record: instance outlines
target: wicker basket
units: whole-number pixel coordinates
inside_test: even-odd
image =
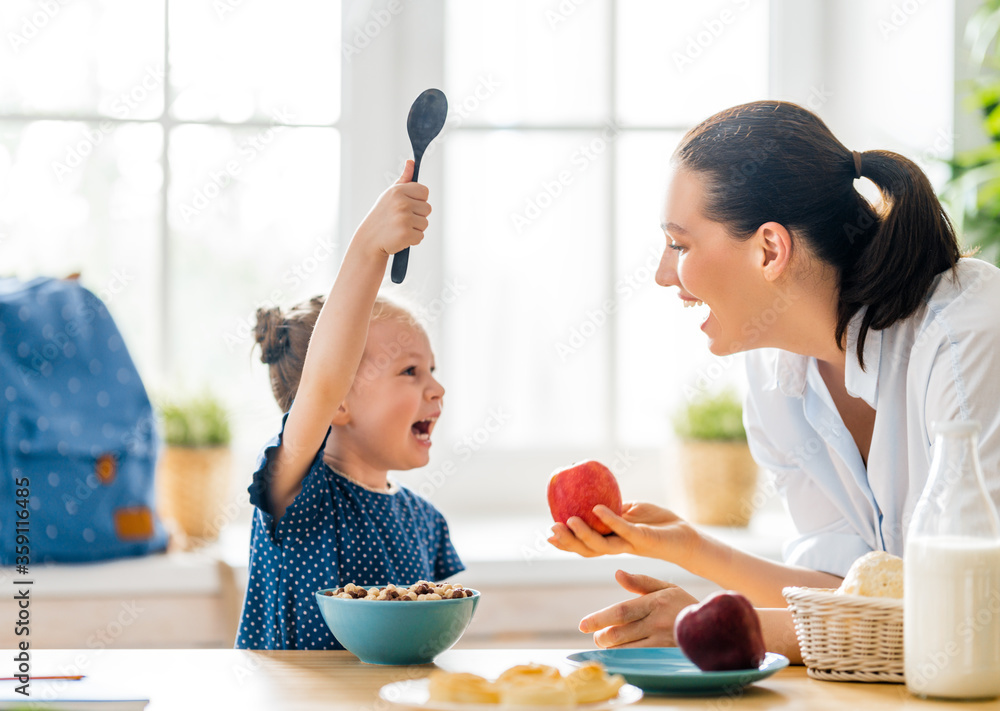
[[[788,587],[782,591],[792,614],[803,659],[810,677],[824,680],[904,683],[903,633],[903,603],[901,599],[877,598],[838,594],[828,589]]]

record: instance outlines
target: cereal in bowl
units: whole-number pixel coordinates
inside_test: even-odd
[[[382,587],[376,586],[368,588],[350,583],[331,591],[325,591],[324,595],[348,599],[360,599],[384,601],[417,601],[451,599],[472,597],[474,593],[460,585],[448,583],[434,583],[422,580],[407,587],[390,584]]]

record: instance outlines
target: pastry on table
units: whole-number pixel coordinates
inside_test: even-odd
[[[497,682],[502,706],[545,706],[555,708],[573,708],[576,704],[576,698],[567,681],[561,677],[555,678],[537,675],[533,677],[527,676],[516,677],[503,683]]]
[[[569,674],[566,679],[574,695],[576,702],[582,704],[604,701],[616,697],[626,680],[620,675],[608,675],[603,666],[596,662],[589,662]]]
[[[551,666],[540,664],[525,664],[514,666],[506,670],[497,678],[496,683],[501,684],[526,680],[536,681],[543,680],[558,680],[562,678],[561,674],[557,668]]]
[[[435,701],[461,703],[492,704],[498,703],[500,698],[494,684],[485,678],[469,673],[451,673],[440,671],[435,671],[430,675],[428,689],[430,699]]]

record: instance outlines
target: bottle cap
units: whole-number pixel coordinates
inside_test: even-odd
[[[981,430],[981,426],[979,422],[975,420],[967,420],[965,421],[934,421],[932,424],[932,429],[935,435],[961,435],[978,434]]]

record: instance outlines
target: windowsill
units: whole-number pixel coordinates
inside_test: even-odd
[[[654,576],[682,584],[696,577],[671,563],[630,555],[585,558],[556,549],[547,542],[552,521],[534,516],[517,516],[450,520],[452,538],[467,569],[457,579],[471,587],[479,585],[496,587],[555,584],[610,584],[617,569]],[[233,524],[225,529],[217,542],[193,552],[162,554],[95,564],[34,566],[32,571],[38,597],[78,597],[131,594],[187,595],[209,593],[218,589],[219,577],[215,562],[220,559],[233,569],[236,587],[245,589],[249,554],[249,525]],[[762,511],[756,514],[748,528],[702,527],[705,532],[739,549],[780,561],[781,545],[792,533],[787,518],[778,512]]]
[[[559,550],[547,542],[552,521],[535,517],[450,520],[452,538],[467,569],[461,576],[472,587],[476,584],[509,585],[561,583],[600,584],[612,581],[615,571],[619,569],[677,581],[697,578],[690,573],[668,562],[628,554],[587,558]],[[783,513],[757,512],[748,528],[700,527],[704,532],[737,548],[766,558],[781,560],[781,545],[793,534]]]
[[[548,584],[604,584],[612,581],[616,569],[625,568],[629,571],[679,581],[697,578],[672,563],[627,554],[592,558],[586,558],[556,549],[547,541],[552,523],[547,517],[525,516],[454,518],[449,520],[452,540],[467,569],[456,578],[466,585],[514,586]],[[782,544],[795,533],[782,509],[758,511],[747,528],[701,527],[704,532],[737,548],[769,559],[780,560]],[[236,571],[237,583],[245,583],[249,546],[249,526],[234,525],[227,528],[214,548],[217,554]]]

